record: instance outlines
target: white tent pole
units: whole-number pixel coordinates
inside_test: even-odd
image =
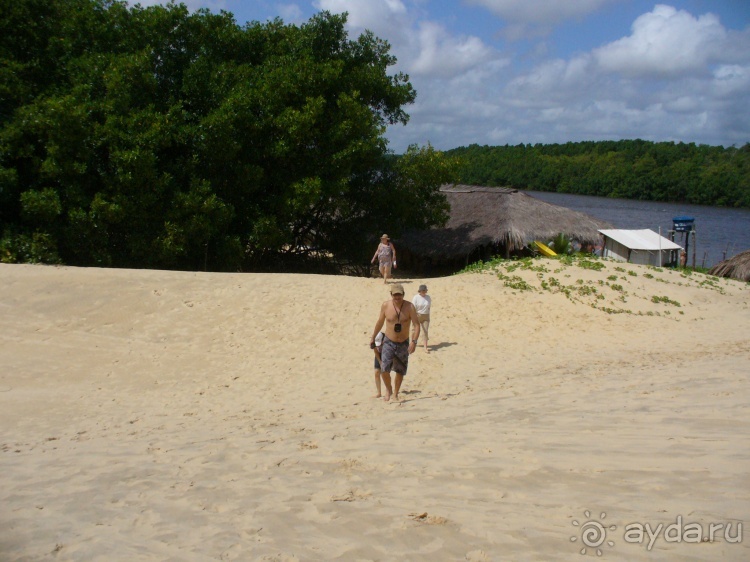
[[[659,253],[658,264],[660,268],[662,265],[662,260],[661,241],[661,228],[660,225],[658,230],[659,240]]]

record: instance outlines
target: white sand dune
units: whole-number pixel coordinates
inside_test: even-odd
[[[580,553],[611,561],[750,560],[750,419],[750,286],[739,282],[607,262],[602,272],[538,260],[531,269],[499,270],[510,286],[493,273],[468,274],[436,279],[403,279],[409,298],[424,281],[432,294],[431,354],[416,350],[398,404],[375,400],[369,337],[387,291],[381,280],[317,275],[227,274],[0,265],[0,561],[401,560],[584,560]],[[663,534],[637,545],[625,532],[647,525]],[[714,540],[695,544],[695,523],[706,536],[711,524],[732,525],[729,534],[716,530]],[[601,523],[607,537],[585,534]],[[669,542],[664,527],[680,521]]]

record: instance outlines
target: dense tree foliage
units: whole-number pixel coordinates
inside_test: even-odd
[[[190,12],[183,4],[143,8],[112,0],[0,0],[0,261],[40,261],[84,265],[229,270],[282,267],[294,256],[333,256],[340,264],[365,259],[372,250],[369,238],[385,230],[397,236],[401,229],[428,226],[445,220],[445,204],[437,188],[454,177],[450,161],[430,147],[413,147],[400,159],[390,154],[383,136],[386,125],[407,123],[404,107],[416,98],[406,75],[386,73],[395,62],[388,44],[367,32],[350,41],[345,30],[346,17],[323,12],[299,27],[276,21],[239,26],[230,13]]]
[[[735,207],[750,207],[750,143],[740,148],[665,142],[657,143],[640,140],[588,142],[545,145],[525,145],[492,147],[473,145],[448,151],[450,155],[460,157],[462,162],[459,174],[463,183],[495,186],[512,186],[524,189],[634,199]]]

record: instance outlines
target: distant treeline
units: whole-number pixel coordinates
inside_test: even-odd
[[[587,142],[543,145],[491,146],[472,145],[451,150],[445,155],[458,157],[461,162],[460,173],[461,183],[490,186],[508,186],[532,190],[633,199],[734,207],[750,207],[750,143],[740,148],[665,142],[657,143],[638,140]]]

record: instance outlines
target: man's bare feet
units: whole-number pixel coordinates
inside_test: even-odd
[[[391,397],[391,392],[387,391],[386,392],[386,393],[383,399],[384,399],[385,402],[390,401]]]
[[[379,398],[383,395],[381,393],[377,393],[379,394],[373,395],[373,398]]]
[[[398,394],[394,394],[392,398],[393,401],[396,402],[400,402],[400,399]]]

